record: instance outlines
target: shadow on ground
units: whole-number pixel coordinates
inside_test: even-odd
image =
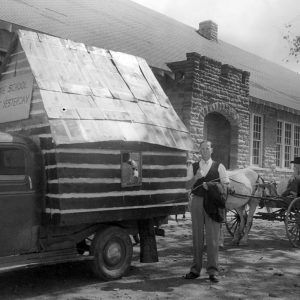
[[[12,272],[1,274],[0,279],[1,299],[93,299],[200,299],[198,297],[214,299],[268,299],[274,297],[278,299],[298,299],[300,294],[300,249],[292,248],[285,235],[284,225],[277,222],[269,222],[256,219],[250,235],[249,246],[245,247],[231,246],[229,233],[225,237],[225,249],[220,252],[220,284],[214,285],[208,281],[204,268],[200,278],[193,280],[184,280],[183,275],[189,271],[192,258],[190,219],[186,219],[177,223],[172,219],[168,225],[164,225],[166,237],[157,237],[159,256],[159,263],[141,264],[139,260],[139,248],[135,246],[132,266],[128,275],[117,281],[105,282],[98,281],[90,271],[87,262],[70,263]]]

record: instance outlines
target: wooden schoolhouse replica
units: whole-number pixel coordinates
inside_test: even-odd
[[[132,251],[127,238],[120,238],[120,230],[125,230],[127,234],[139,228],[143,236],[141,220],[152,220],[162,218],[172,213],[182,212],[187,203],[187,195],[185,187],[187,151],[192,151],[194,147],[188,131],[176,113],[145,60],[139,57],[93,47],[35,32],[18,30],[1,67],[0,90],[0,132],[5,132],[1,137],[1,143],[30,139],[40,149],[44,170],[39,174],[27,174],[28,190],[37,190],[32,203],[36,208],[32,213],[38,221],[25,223],[33,228],[20,228],[18,234],[33,241],[28,249],[22,249],[21,253],[46,251],[50,248],[58,251],[62,247],[76,247],[80,244],[86,248],[85,239],[96,232],[97,241],[92,244],[92,253],[105,252],[106,256],[96,263],[96,273],[103,278],[108,279],[120,277],[128,268],[128,257]],[[114,247],[108,236],[117,236],[122,240],[118,249],[125,249],[120,257],[111,259],[108,253],[110,249],[104,251],[101,247]],[[135,162],[135,179],[123,175],[122,169],[128,162],[121,160],[124,156]],[[30,169],[30,157],[25,156],[25,172]],[[109,266],[103,266],[103,262],[110,259]],[[101,245],[101,241],[108,241],[106,246]]]

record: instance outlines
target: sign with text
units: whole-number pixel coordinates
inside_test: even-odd
[[[1,81],[0,84],[0,123],[2,123],[20,120],[27,119],[29,118],[31,100],[32,94],[33,82],[33,78],[32,74],[26,74],[19,76]]]

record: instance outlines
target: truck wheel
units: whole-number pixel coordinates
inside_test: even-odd
[[[126,274],[129,269],[131,262],[133,250],[132,243],[130,237],[124,229],[117,227],[107,227],[97,232],[93,240],[91,249],[91,253],[94,257],[92,264],[92,269],[96,276],[103,280],[110,280],[117,279],[121,277]]]

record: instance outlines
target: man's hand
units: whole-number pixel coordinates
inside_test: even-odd
[[[204,183],[202,185],[205,190],[208,190],[208,186],[206,182],[202,182]]]

